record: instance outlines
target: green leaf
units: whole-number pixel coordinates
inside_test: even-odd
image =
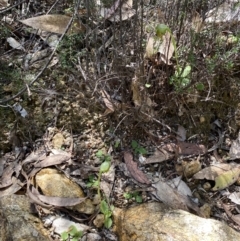
[[[111,159],[111,156],[110,155],[106,155],[105,157],[105,161],[109,161],[110,163]]]
[[[105,161],[101,164],[100,169],[100,173],[103,173],[108,172],[108,171],[110,167],[111,163],[110,161]]]
[[[142,201],[143,201],[141,196],[139,195],[138,194],[135,198],[135,199],[137,203],[142,203]]]
[[[79,237],[74,237],[70,240],[73,241],[78,241],[79,239]]]
[[[100,183],[99,183],[98,179],[96,182],[95,180],[92,184],[92,187],[97,188],[98,188]]]
[[[221,190],[231,185],[236,182],[238,178],[240,173],[240,169],[238,168],[233,168],[232,170],[226,171],[221,174],[215,178],[215,186],[211,189],[214,191]]]
[[[61,239],[64,241],[68,239],[68,233],[66,231],[61,234]]]
[[[184,69],[182,74],[181,77],[185,78],[186,77],[190,74],[191,70],[191,66],[189,65],[187,65]]]
[[[139,149],[138,147],[136,151],[143,155],[147,154],[147,150],[145,148],[141,147],[139,147]]]
[[[201,91],[204,90],[204,85],[201,83],[197,83],[196,86],[197,90]]]
[[[150,88],[151,86],[151,84],[145,84],[146,89],[147,88]]]
[[[104,200],[102,200],[100,204],[100,211],[104,214],[106,214],[108,211],[109,210],[107,202]]]
[[[69,232],[68,232],[71,236],[75,236],[75,235],[78,231],[76,227],[73,225],[72,224],[69,228]]]
[[[96,153],[96,155],[98,158],[102,158],[103,156],[103,152],[104,151],[100,150]]]
[[[115,141],[114,147],[117,148],[119,147],[120,141],[121,140],[116,140],[118,141]]]
[[[112,212],[109,208],[105,213],[104,215],[106,219],[107,218],[108,218],[112,216]]]
[[[132,148],[135,149],[139,146],[138,145],[137,141],[133,140],[131,143]]]
[[[125,199],[131,199],[132,198],[132,194],[127,192],[128,193],[124,193],[123,195]]]
[[[80,238],[83,236],[83,232],[81,231],[79,231],[73,236],[79,239]]]
[[[105,228],[109,228],[108,229],[112,226],[112,219],[111,218],[107,218],[106,220],[105,218],[104,224]]]
[[[110,210],[113,211],[114,209],[114,205],[110,205]]]
[[[160,38],[162,38],[166,33],[167,32],[171,32],[168,26],[164,24],[158,24],[155,29],[156,33],[156,35]]]

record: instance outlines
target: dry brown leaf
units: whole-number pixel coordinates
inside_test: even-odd
[[[38,193],[37,197],[39,200],[50,205],[53,205],[59,207],[67,207],[74,206],[80,203],[81,203],[87,199],[85,198],[80,198],[60,197],[55,197],[47,196],[39,194]]]
[[[62,164],[62,163],[67,161],[69,160],[71,156],[69,154],[69,156],[59,154],[55,155],[46,157],[43,161],[39,162],[34,165],[35,168],[42,168],[51,166],[56,165]]]
[[[30,186],[30,182],[28,179],[27,188],[27,192],[26,192],[28,196],[33,203],[41,206],[45,208],[53,208],[53,206],[51,205],[45,204],[44,202],[40,201],[36,195],[38,195],[38,191],[32,186],[31,187],[32,187],[32,191],[31,191]]]
[[[8,0],[0,0],[0,9],[4,8],[8,6]]]
[[[167,31],[165,35],[163,35],[162,39],[154,37],[149,37],[146,47],[145,56],[146,57],[151,59],[156,57],[157,53],[160,53],[160,57],[163,62],[168,65],[172,65],[171,64],[170,60],[174,52],[174,46],[172,42],[170,33],[168,32]]]
[[[186,196],[177,191],[178,190],[171,187],[171,186],[164,182],[160,180],[156,183],[152,184],[152,186],[156,188],[156,192],[155,193],[156,197],[160,200],[165,204],[175,209],[180,209],[188,211],[192,210],[196,212],[201,216],[203,216],[201,211],[197,205],[197,204],[193,202]]]
[[[105,111],[104,116],[111,113],[115,111],[115,109],[113,103],[111,102],[111,98],[109,94],[104,90],[101,90],[100,92],[102,96],[105,106],[106,104],[107,109]]]
[[[240,158],[240,131],[238,134],[238,138],[232,142],[232,143],[229,153],[230,159],[232,160]]]
[[[36,29],[40,29],[44,31],[52,32],[60,34],[63,34],[65,31],[67,26],[71,19],[71,17],[64,15],[59,15],[55,14],[57,15],[43,15],[19,21],[29,26]],[[83,26],[81,26],[79,22],[75,21],[70,28],[68,32],[69,33],[80,33],[84,32],[84,30]]]
[[[0,198],[4,196],[8,196],[13,194],[20,190],[26,183],[22,182],[15,177],[12,177],[11,180],[12,183],[10,184],[12,185],[7,188],[3,188],[5,189],[0,190]]]
[[[179,125],[178,124],[177,136],[178,137],[176,137],[178,141],[185,141],[186,139],[186,135],[187,131],[186,130],[183,126]]]
[[[204,145],[200,145],[192,143],[182,142],[178,141],[177,144],[177,149],[176,147],[177,151],[176,149],[178,155],[198,155],[205,154],[207,150]]]
[[[203,30],[204,25],[203,20],[199,13],[197,12],[196,11],[193,17],[192,18],[192,22],[191,20],[192,25],[192,29],[197,33],[201,32],[202,28]]]
[[[157,150],[155,151],[153,156],[151,156],[144,161],[143,164],[158,163],[171,159],[175,156],[174,155],[170,153],[163,149],[159,150]]]
[[[209,167],[207,167],[203,169],[194,175],[193,178],[198,179],[204,179],[211,180],[215,180],[215,178],[225,172],[233,169],[238,167],[238,164],[234,163],[228,163],[230,164],[224,163],[217,163],[219,164],[215,164]]]
[[[211,189],[214,191],[222,190],[223,189],[227,187],[228,187],[233,184],[238,180],[240,173],[240,169],[238,168],[232,168],[234,169],[225,172],[221,174],[215,178],[215,186]]]
[[[133,101],[135,106],[137,107],[141,106],[142,102],[142,99],[139,88],[138,79],[136,75],[135,76],[132,80],[131,84],[132,96],[133,94],[132,99]]]
[[[108,172],[102,174],[100,185],[100,187],[103,192],[105,197],[108,198],[110,197],[112,190],[114,182],[115,174],[115,165],[112,163],[109,170],[108,171]]]
[[[122,5],[121,4],[121,1],[122,0],[116,0],[112,6],[111,8],[102,8],[101,11],[101,16],[105,18],[105,19],[109,19],[110,21],[115,22],[123,21],[129,19],[133,16],[134,16],[136,12],[135,9],[132,9],[133,1],[131,0],[124,1]],[[121,12],[119,8],[119,7],[121,5],[121,8]]]
[[[124,159],[128,170],[131,175],[134,179],[140,183],[145,184],[151,184],[151,183],[142,171],[138,169],[137,164],[137,163],[133,161],[133,155],[129,152],[124,152]]]
[[[220,202],[221,204],[229,218],[240,226],[240,215],[239,214],[237,215],[233,215],[228,209],[227,205],[223,204],[221,200]]]
[[[13,184],[12,179],[13,174],[15,174],[15,177],[18,177],[19,175],[20,169],[21,171],[21,166],[20,164],[10,163],[8,167],[4,169],[4,171],[2,177],[0,179],[0,188],[5,188]]]

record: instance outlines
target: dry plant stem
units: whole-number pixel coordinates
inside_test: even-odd
[[[55,2],[51,7],[46,14],[47,16],[49,14],[56,5],[60,0],[56,0]]]
[[[43,73],[50,63],[53,58],[56,51],[60,42],[61,42],[63,38],[66,34],[70,27],[73,21],[73,20],[77,14],[77,10],[80,3],[80,0],[78,0],[77,5],[75,7],[75,11],[66,28],[64,32],[61,36],[58,43],[54,49],[47,62],[40,72],[37,75],[29,84],[30,85],[26,86],[15,95],[7,99],[2,99],[0,100],[0,104],[2,104],[10,101],[18,97],[26,91],[28,87],[31,87],[38,79]]]
[[[117,125],[113,132],[114,135],[116,131],[120,125],[128,115],[125,115],[120,121]]]
[[[178,135],[177,132],[173,131],[169,126],[164,124],[150,115],[142,111],[140,111],[140,112],[150,118],[157,123],[168,129],[169,129],[169,131],[177,135]]]
[[[20,5],[26,1],[24,0],[16,4],[3,9],[3,10],[0,11],[0,15],[14,8],[19,5]]]
[[[82,76],[83,77],[85,82],[87,82],[87,78],[85,73],[81,66],[81,62],[79,56],[78,59],[78,64],[77,69],[81,72]]]

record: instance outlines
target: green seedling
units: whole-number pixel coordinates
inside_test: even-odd
[[[82,231],[78,231],[76,227],[73,225],[72,225],[67,229],[69,230],[65,231],[61,234],[61,238],[63,241],[67,241],[67,240],[71,239],[71,241],[77,241],[83,236],[83,232]]]
[[[104,225],[106,228],[110,228],[112,225],[112,218],[111,218],[114,207],[111,204],[111,206],[104,200],[102,200],[100,204],[100,210],[103,215],[104,215]]]
[[[99,184],[96,177],[92,174],[88,177],[87,187],[89,188],[92,187],[97,189],[99,185]]]
[[[100,210],[101,212],[104,216],[104,225],[106,228],[110,228],[112,225],[112,220],[111,215],[112,217],[113,206],[109,206],[107,202],[103,199],[102,198],[100,190],[100,183],[102,174],[108,172],[110,168],[111,164],[111,157],[108,155],[104,154],[102,150],[99,150],[96,154],[96,156],[102,161],[99,171],[97,180],[93,175],[90,175],[89,177],[89,181],[87,184],[88,187],[93,187],[97,189],[98,195],[99,196],[101,200],[100,205]]]
[[[121,140],[116,140],[114,144],[114,147],[117,148],[118,148],[121,142],[119,141]]]
[[[136,192],[127,192],[123,194],[124,198],[130,200],[128,199],[132,199],[134,200],[138,203],[142,203],[143,199],[142,201],[142,196],[140,195],[138,191],[134,191]]]
[[[131,145],[135,153],[135,154],[139,154],[144,155],[148,153],[146,149],[145,148],[140,146],[137,141],[133,140],[131,143]]]
[[[175,71],[175,73],[170,80],[170,84],[171,83],[172,85],[173,83],[177,90],[178,90],[185,87],[190,84],[190,79],[191,67],[190,65],[186,65],[184,69],[180,68],[179,67],[178,71]]]

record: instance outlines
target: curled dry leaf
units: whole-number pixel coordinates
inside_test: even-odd
[[[161,40],[160,38],[153,37],[149,37],[146,47],[145,56],[147,58],[151,58],[149,59],[156,58],[156,53],[160,53],[160,57],[163,62],[168,65],[172,65],[171,64],[170,60],[174,52],[174,46],[171,40],[171,36],[169,32],[167,32],[162,36]]]
[[[0,188],[5,188],[13,184],[13,180],[12,178],[14,173],[17,178],[21,169],[21,165],[20,164],[10,163],[9,166],[7,166],[4,170],[2,177],[0,179]]]
[[[240,158],[240,150],[239,152],[240,148],[240,131],[238,134],[238,138],[232,142],[232,143],[229,153],[230,159],[232,160]]]
[[[227,206],[228,205],[223,204],[220,200],[222,206],[224,209],[229,218],[240,226],[240,215],[239,214],[237,215],[233,215],[229,210]]]
[[[0,191],[0,198],[2,197],[11,195],[15,193],[21,189],[26,183],[27,182],[22,182],[15,177],[13,176],[11,179],[11,186],[7,187],[9,188],[5,188],[1,190]]]
[[[234,192],[232,193],[227,197],[232,201],[232,202],[238,205],[240,205],[240,192]]]
[[[134,179],[140,183],[145,184],[149,184],[151,183],[142,171],[138,169],[137,164],[137,163],[133,161],[133,155],[129,152],[124,152],[124,159],[128,170],[131,175]]]
[[[110,114],[111,113],[115,111],[114,106],[111,99],[110,95],[104,90],[101,90],[101,94],[105,105],[106,105],[107,109],[105,111],[104,115]]]
[[[183,181],[182,182],[181,177],[177,177],[173,179],[169,181],[168,180],[168,184],[173,188],[177,189],[179,193],[180,193],[186,196],[192,196],[192,193],[190,189],[187,184]]]
[[[62,164],[64,162],[68,161],[70,159],[70,155],[68,156],[66,155],[59,154],[55,155],[46,157],[43,161],[39,162],[34,165],[37,168],[42,168],[51,166],[56,165]]]

